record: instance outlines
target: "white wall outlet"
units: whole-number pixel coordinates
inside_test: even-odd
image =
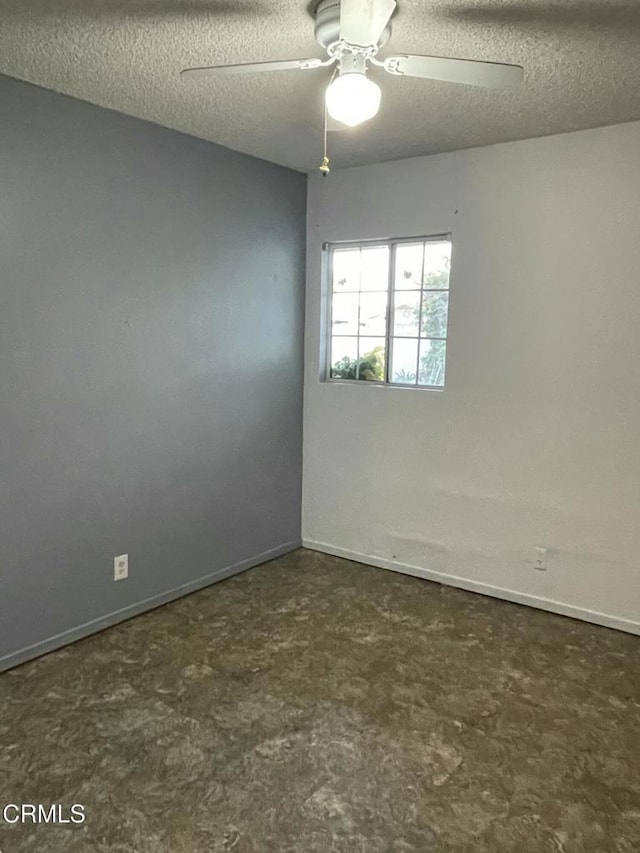
[[[114,581],[120,581],[128,578],[128,555],[125,554],[114,558]]]
[[[534,554],[535,558],[534,563],[534,569],[541,571],[547,571],[547,548],[540,546],[534,546]]]

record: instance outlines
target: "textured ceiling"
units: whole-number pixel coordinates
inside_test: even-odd
[[[322,92],[328,76],[327,69],[283,72],[207,81],[179,78],[181,67],[323,55],[313,36],[313,24],[307,0],[0,0],[0,72],[306,172],[317,168],[322,154]],[[525,67],[525,86],[514,92],[499,92],[443,83],[395,78],[375,68],[370,75],[383,86],[383,102],[378,117],[356,129],[330,134],[332,167],[369,163],[640,119],[640,2],[564,0],[554,3],[537,0],[399,0],[392,35],[380,57],[399,51],[517,63]]]

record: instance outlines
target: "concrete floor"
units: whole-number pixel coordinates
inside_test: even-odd
[[[87,820],[80,826],[0,826],[0,848],[6,853],[427,853],[638,853],[640,846],[640,638],[306,551],[298,551],[0,676],[0,797],[4,803],[83,803]]]

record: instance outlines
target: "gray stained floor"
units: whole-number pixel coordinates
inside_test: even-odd
[[[0,827],[0,846],[5,853],[410,853],[472,853],[639,853],[640,844],[640,638],[307,551],[298,551],[0,676],[0,788],[3,802],[84,804],[87,821],[80,827]]]

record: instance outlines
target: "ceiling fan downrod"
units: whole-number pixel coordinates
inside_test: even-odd
[[[391,35],[391,24],[389,19],[383,27],[374,43],[367,45],[360,43],[364,40],[360,38],[350,43],[347,36],[354,35],[353,26],[351,34],[348,28],[344,31],[344,21],[341,25],[341,0],[321,0],[316,9],[315,14],[314,35],[316,40],[329,55],[336,55],[342,52],[346,47],[355,50],[363,50],[368,48],[369,55],[374,55],[389,39]]]

